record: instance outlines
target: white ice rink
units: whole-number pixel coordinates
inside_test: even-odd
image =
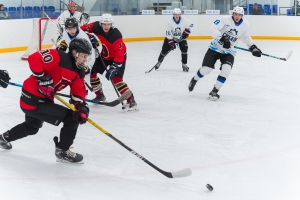
[[[59,136],[59,128],[45,123],[37,135],[12,142],[13,150],[0,150],[0,199],[17,200],[82,200],[184,200],[294,200],[300,198],[300,91],[299,87],[300,65],[300,41],[269,41],[255,40],[255,44],[265,53],[284,58],[290,49],[295,52],[287,62],[267,57],[255,58],[248,52],[238,50],[233,69],[227,81],[219,93],[221,97],[218,101],[210,101],[206,99],[214,84],[219,72],[219,60],[212,73],[200,80],[192,93],[188,93],[188,84],[200,66],[210,40],[194,41],[189,40],[188,65],[191,69],[188,73],[182,72],[180,52],[177,48],[166,57],[159,70],[146,74],[145,71],[151,69],[156,62],[161,49],[162,41],[137,43],[127,43],[128,60],[124,79],[134,93],[140,111],[135,113],[123,113],[120,105],[114,108],[90,104],[90,118],[128,146],[165,171],[177,171],[188,167],[192,169],[193,174],[187,178],[168,179],[132,154],[89,123],[80,126],[72,150],[83,155],[85,164],[81,165],[57,163],[55,158],[53,136]],[[24,114],[19,107],[21,88],[9,85],[6,89],[0,88],[0,107],[1,133],[24,121]],[[23,52],[0,54],[1,68],[9,71],[11,82],[20,83],[31,74],[26,61],[20,61]],[[111,101],[117,98],[111,84],[104,76],[100,76],[107,100]],[[207,182],[215,188],[212,192],[205,188]],[[247,48],[241,41],[239,46]],[[88,98],[92,99],[95,95],[89,94]]]

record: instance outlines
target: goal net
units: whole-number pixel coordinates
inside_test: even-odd
[[[33,18],[33,25],[32,36],[30,42],[26,51],[22,57],[20,58],[23,60],[27,60],[29,55],[37,51],[44,49],[50,48],[54,46],[53,42],[50,40],[52,40],[56,41],[58,37],[58,29],[55,23],[56,23],[56,19],[54,18],[53,17],[52,21],[47,18]]]

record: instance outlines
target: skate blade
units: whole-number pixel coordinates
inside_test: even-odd
[[[124,113],[130,113],[137,112],[140,110],[136,107],[131,108],[129,109],[130,108],[125,108],[123,109]]]
[[[207,99],[211,101],[215,101],[219,99],[218,97],[208,96]]]
[[[84,164],[84,162],[83,161],[77,162],[69,162],[69,161],[57,158],[56,161],[58,162],[65,163],[78,164]]]

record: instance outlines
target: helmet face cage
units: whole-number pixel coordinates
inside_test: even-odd
[[[78,23],[76,19],[77,18],[68,18],[65,22],[65,29],[70,28],[78,28]]]
[[[173,15],[176,14],[181,14],[181,10],[179,8],[175,8],[173,11]]]
[[[109,24],[113,25],[114,21],[113,22],[113,18],[111,14],[102,14],[100,22],[100,26],[102,24]]]
[[[67,6],[69,11],[70,11],[73,15],[76,9],[76,5],[75,2],[70,2],[68,6]]]
[[[80,53],[86,54],[90,56],[92,53],[92,47],[91,45],[86,39],[82,38],[74,38],[70,43],[69,47],[69,51],[72,55],[74,53],[71,51],[75,50],[76,52],[75,60],[77,63],[77,60],[80,55]],[[88,64],[84,63],[78,63],[77,66],[78,68],[82,68]],[[87,63],[88,61],[90,59],[87,59]]]
[[[241,7],[236,6],[233,10],[233,13],[241,14],[244,15],[244,9]]]

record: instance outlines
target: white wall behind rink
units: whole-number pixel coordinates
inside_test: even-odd
[[[124,38],[138,38],[157,37],[161,37],[165,35],[166,22],[173,16],[169,15],[155,15],[151,16],[143,15],[124,15],[122,16],[114,16],[115,26],[121,31]],[[300,37],[300,17],[282,16],[246,16],[243,18],[250,23],[250,31],[252,36],[281,36]],[[18,20],[0,20],[0,25],[1,29],[0,34],[0,49],[24,46],[28,46],[32,33],[32,19],[22,19]],[[194,22],[194,27],[191,32],[191,36],[210,36],[208,30],[211,24],[217,19],[222,16],[217,15],[184,15]],[[100,19],[100,17],[91,17],[91,21],[95,21]],[[55,34],[53,38],[57,37]]]

